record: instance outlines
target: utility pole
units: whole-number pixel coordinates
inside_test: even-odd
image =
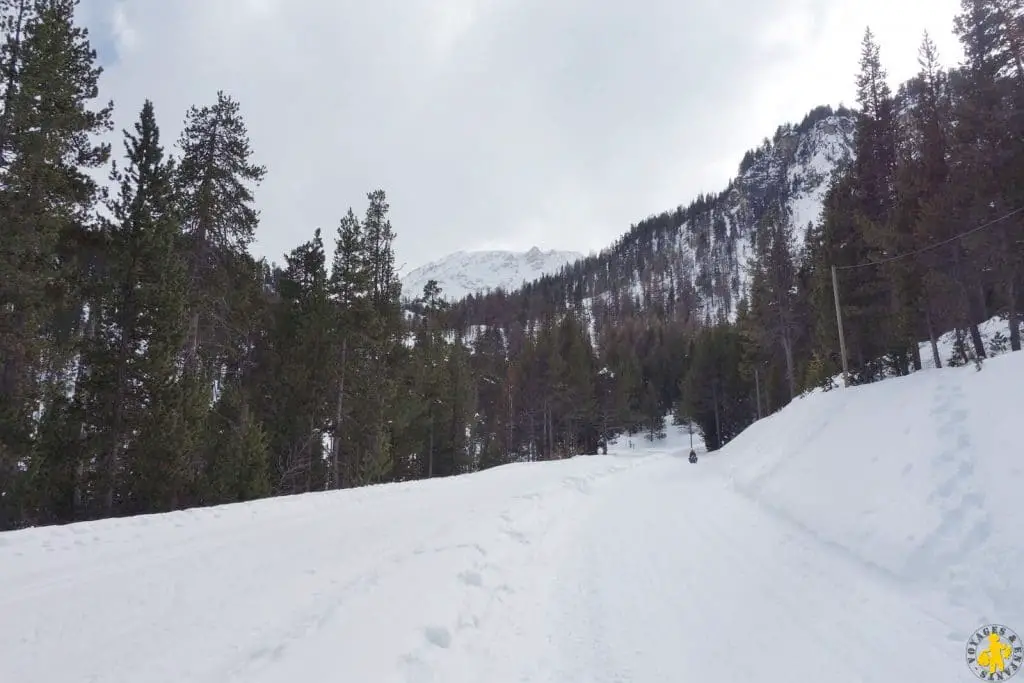
[[[831,271],[837,321],[842,363],[844,387],[849,387],[849,376],[847,356],[843,326],[839,293],[837,271],[836,266],[832,264]]]

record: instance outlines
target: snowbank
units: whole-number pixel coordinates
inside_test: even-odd
[[[1024,392],[1024,353],[1011,353],[987,360],[980,372],[972,366],[926,371],[870,385],[827,392],[799,399],[783,410],[751,426],[720,452],[728,461],[734,489],[757,501],[766,512],[799,527],[878,574],[909,589],[912,585],[942,593],[950,603],[973,611],[976,616],[1024,627],[1024,533],[1019,526],[1024,516],[1024,453],[1020,430]]]

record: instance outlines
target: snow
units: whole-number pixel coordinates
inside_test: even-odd
[[[753,242],[756,230],[756,217],[750,213],[750,204],[768,193],[786,192],[797,252],[803,249],[807,223],[819,224],[827,193],[839,166],[851,158],[853,142],[853,119],[847,115],[836,114],[821,119],[805,132],[790,131],[782,134],[768,146],[761,149],[749,167],[737,176],[731,184],[732,190],[720,196],[714,211],[719,212],[729,227],[727,240],[710,237],[712,256],[727,273],[730,281],[731,303],[708,297],[704,304],[703,316],[714,321],[722,317],[735,323],[738,302],[749,290],[753,279],[748,260],[754,255]],[[697,254],[693,226],[686,225],[682,230],[688,234],[686,250],[692,259]],[[731,247],[734,258],[723,257]]]
[[[852,151],[852,137],[844,129],[841,123],[843,117],[830,116],[816,124],[808,134],[800,139],[796,157],[801,161],[789,169],[788,180],[791,186],[796,185],[801,189],[788,201],[792,214],[792,224],[801,240],[808,223],[817,224],[821,221],[825,199],[837,167],[845,160],[849,159]]]
[[[460,251],[419,267],[402,276],[403,298],[413,299],[422,295],[423,289],[430,279],[436,280],[441,288],[442,297],[449,300],[458,300],[472,293],[481,293],[500,288],[506,291],[514,291],[525,283],[534,281],[545,275],[557,273],[563,266],[582,259],[583,255],[577,252],[552,250],[543,251],[535,247],[526,252],[500,251]]]
[[[1024,513],[1018,420],[1024,353],[1007,353],[974,367],[931,369],[868,386],[814,393],[750,427],[724,448],[688,465],[689,435],[669,425],[667,439],[651,443],[639,435],[613,443],[609,455],[510,465],[471,475],[0,534],[0,682],[258,682],[306,680],[585,683],[692,681],[783,683],[796,678],[844,683],[975,680],[965,661],[965,642],[977,627],[998,622],[1024,634],[1024,537],[1018,526]]]
[[[995,316],[978,325],[980,335],[986,349],[986,353],[990,355],[997,355],[1009,349],[1010,328],[1008,320],[1002,316]],[[956,336],[955,331],[948,331],[937,338],[936,345],[942,365],[946,366],[955,355],[955,344]],[[922,367],[927,368],[935,368],[930,340],[919,343]],[[994,347],[995,338],[997,334],[1001,334],[1005,341],[1006,348],[1002,351]],[[973,349],[969,336],[965,334],[965,343]],[[1024,321],[1020,321],[1019,328],[1024,334]]]

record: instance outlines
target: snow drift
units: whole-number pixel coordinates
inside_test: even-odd
[[[1018,425],[1024,353],[990,359],[979,373],[972,367],[926,371],[874,385],[811,395],[753,426],[725,448],[687,464],[688,436],[672,427],[666,440],[622,439],[608,455],[508,466],[469,476],[0,534],[0,680],[33,683],[68,681],[159,683],[305,680],[592,683],[714,680],[771,683],[800,679],[857,683],[908,680],[971,681],[963,649],[975,628],[994,621],[1024,633],[1024,548],[1021,450]]]
[[[815,394],[750,427],[725,448],[734,489],[758,501],[766,512],[798,525],[825,543],[903,585],[939,590],[950,604],[972,611],[975,622],[1003,618],[1024,627],[1024,534],[1016,520],[1024,519],[1024,449],[1020,429],[1024,391],[1024,353],[1012,353],[988,359],[980,372],[972,366],[928,370],[866,386]]]

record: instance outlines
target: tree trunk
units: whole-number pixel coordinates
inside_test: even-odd
[[[529,412],[529,448],[528,459],[532,461],[536,460],[536,434],[535,415],[535,411],[531,409]]]
[[[933,361],[935,368],[939,369],[942,368],[941,358],[940,358],[934,326],[932,321],[930,308],[926,308],[926,322],[931,348]]]
[[[1017,305],[1017,286],[1016,279],[1012,277],[1008,283],[1007,289],[1008,307],[1008,321],[1010,329],[1010,345],[1012,351],[1021,351],[1020,322]]]
[[[755,366],[754,370],[756,399],[757,417],[759,421],[763,416],[762,412],[761,393],[760,387],[759,368]]]
[[[432,414],[432,403],[431,406],[428,410],[429,434],[428,459],[428,465],[427,478],[433,478],[434,452],[434,424]]]
[[[721,440],[721,431],[717,389],[717,380],[713,380],[712,384],[715,420],[716,426],[716,450],[720,449],[722,445]]]
[[[506,462],[510,461],[513,450],[513,428],[514,424],[513,419],[513,401],[511,385],[509,383],[508,392],[509,409],[508,418],[508,439],[505,456],[503,460]]]
[[[77,515],[84,505],[84,493],[83,488],[86,477],[86,463],[78,456],[75,470],[76,474],[73,493],[73,517]],[[85,340],[91,340],[97,335],[97,321],[99,314],[100,306],[94,301],[90,307],[89,319],[81,335]],[[86,371],[84,364],[80,363],[77,372],[75,383],[76,388],[81,386]],[[84,443],[86,427],[85,421],[83,418],[79,423],[79,437]]]
[[[545,459],[549,460],[553,460],[555,456],[554,451],[554,428],[550,403],[546,403],[544,417],[546,427],[545,436]]]
[[[986,352],[983,340],[980,334],[979,325],[972,323],[969,327],[970,335],[975,354],[978,359],[982,359],[986,358]]]
[[[794,400],[796,393],[796,385],[793,354],[793,344],[787,331],[782,338],[782,344],[785,356],[790,401]]]
[[[122,328],[122,336],[120,344],[113,409],[114,413],[111,426],[110,443],[104,467],[105,478],[104,506],[108,515],[112,514],[116,484],[116,477],[119,459],[118,453],[121,443],[124,418],[124,409],[127,356],[126,331]]]
[[[343,410],[345,386],[347,342],[347,337],[343,337],[342,342],[340,365],[341,374],[339,378],[332,445],[331,462],[333,480],[332,484],[334,488],[340,489],[344,483],[340,469],[340,455],[342,432]]]

